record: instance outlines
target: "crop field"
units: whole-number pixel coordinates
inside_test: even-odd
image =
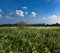
[[[0,27],[0,53],[60,53],[60,27],[39,27],[35,28],[37,27],[22,28],[16,27],[15,28],[13,27],[8,28],[10,27]]]

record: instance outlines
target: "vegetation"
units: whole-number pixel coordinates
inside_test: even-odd
[[[60,28],[54,29],[39,29],[31,28],[33,29],[27,28],[0,28],[0,53],[60,53]]]
[[[60,24],[59,23],[51,24],[43,24],[45,23],[39,24],[28,24],[25,22],[18,22],[20,23],[12,24],[0,24],[0,27],[20,27],[31,26],[37,27],[40,26],[38,27],[43,26],[51,26],[49,27],[54,26],[60,26]]]

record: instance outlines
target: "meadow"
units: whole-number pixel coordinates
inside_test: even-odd
[[[34,27],[20,28],[18,27],[9,27],[11,28],[7,27],[0,27],[0,53],[60,53],[60,27],[36,27],[38,28]]]

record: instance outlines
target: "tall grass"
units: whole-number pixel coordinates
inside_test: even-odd
[[[17,28],[0,28],[0,53],[60,53],[60,29],[43,29],[37,30],[39,29],[35,29],[31,28],[33,29],[27,28],[21,28],[23,29]]]

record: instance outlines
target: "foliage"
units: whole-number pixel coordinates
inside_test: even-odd
[[[49,30],[47,29],[43,29],[37,30],[39,29],[35,29],[21,28],[23,29],[17,28],[0,28],[0,53],[60,53],[60,29],[55,29],[51,30],[53,29]]]

